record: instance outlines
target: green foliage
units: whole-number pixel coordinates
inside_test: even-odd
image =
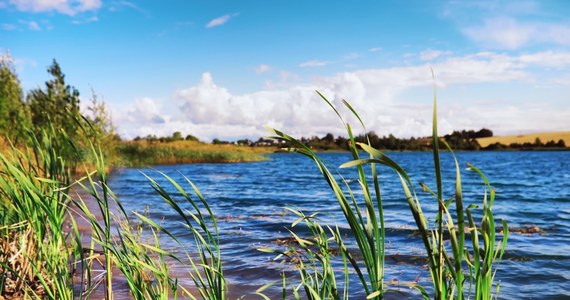
[[[329,225],[324,228],[318,222],[317,212],[307,217],[303,212],[297,210],[287,209],[300,218],[293,223],[292,228],[300,223],[304,223],[311,233],[312,237],[308,238],[304,238],[300,237],[292,231],[289,231],[293,237],[293,241],[288,244],[287,251],[282,252],[267,248],[258,249],[264,252],[277,254],[274,260],[282,260],[287,261],[295,265],[300,277],[300,283],[293,288],[293,295],[295,299],[344,299],[348,299],[348,283],[346,276],[343,289],[339,289],[333,264],[335,260],[335,249],[334,245],[338,242],[343,246],[340,232],[338,228],[332,229]],[[344,274],[348,275],[347,269],[349,259],[354,259],[348,256],[348,252],[344,246],[340,252],[344,267]],[[286,296],[287,290],[285,285],[283,289],[284,299]],[[305,292],[304,297],[300,294],[301,289]],[[286,285],[286,278],[284,278],[284,282]]]
[[[199,142],[199,139],[195,136],[189,134],[189,135],[186,136],[185,140],[188,141],[194,141]]]
[[[182,133],[179,131],[177,131],[173,133],[172,138],[173,141],[180,141],[185,139],[182,137]]]
[[[65,77],[57,61],[54,59],[52,65],[46,70],[53,78],[45,83],[45,89],[37,88],[29,91],[27,98],[31,113],[31,119],[34,130],[38,135],[45,128],[52,126],[56,129],[54,138],[63,139],[67,136],[75,142],[79,142],[79,130],[81,126],[82,117],[79,108],[80,99],[78,91],[65,82]],[[61,151],[60,155],[63,155],[68,162],[75,164],[82,159],[75,156],[76,149],[73,149],[70,145],[66,145]]]
[[[10,152],[0,154],[0,296],[10,299],[90,299],[94,290],[99,286],[104,286],[105,300],[114,299],[113,283],[120,276],[128,286],[132,297],[136,299],[177,299],[180,295],[192,299],[196,299],[191,290],[186,289],[170,271],[173,263],[188,271],[203,299],[225,299],[227,295],[227,285],[223,276],[216,219],[197,187],[188,181],[200,201],[194,201],[182,187],[165,175],[177,192],[175,196],[171,195],[159,184],[148,176],[149,181],[157,194],[178,212],[190,232],[195,238],[197,252],[186,252],[186,257],[177,256],[161,247],[159,236],[164,234],[179,242],[175,237],[146,215],[137,212],[127,213],[107,183],[106,162],[101,148],[96,139],[86,141],[95,161],[96,171],[90,172],[88,165],[83,165],[85,177],[72,179],[69,166],[61,155],[62,145],[73,144],[67,135],[61,136],[52,125],[49,130],[42,130],[40,135],[29,131],[31,143],[21,150],[13,146]],[[78,216],[86,219],[91,241],[84,242],[76,222]],[[195,211],[178,204],[173,198],[182,195]],[[92,126],[81,127],[84,136],[96,136]],[[84,193],[75,193],[73,186],[83,189]],[[102,271],[101,276],[96,275],[95,270]],[[181,250],[187,246],[180,244]],[[197,253],[199,260],[193,257]]]
[[[126,166],[145,166],[161,164],[203,163],[210,162],[234,162],[257,161],[265,160],[267,158],[258,152],[248,151],[251,148],[243,149],[233,145],[215,146],[194,142],[181,141],[177,143],[150,143],[149,142],[124,142],[116,144],[116,164]]]
[[[340,168],[355,167],[360,177],[359,182],[362,189],[363,201],[358,202],[347,184],[345,191],[316,154],[305,144],[278,130],[270,129],[276,139],[283,140],[294,147],[297,152],[307,156],[315,162],[337,199],[351,230],[359,250],[357,256],[362,257],[362,262],[355,261],[344,246],[343,237],[330,230],[340,250],[344,264],[344,275],[347,279],[349,272],[345,262],[349,261],[354,271],[360,278],[361,288],[367,295],[367,299],[383,299],[385,293],[383,272],[385,255],[384,248],[385,235],[384,216],[380,191],[380,183],[375,165],[382,165],[396,172],[401,182],[403,190],[426,251],[433,287],[433,299],[461,299],[470,298],[474,292],[475,299],[491,299],[493,295],[493,288],[499,289],[499,285],[494,282],[497,266],[505,252],[508,234],[506,229],[501,239],[497,234],[492,209],[495,194],[486,177],[477,168],[469,166],[483,178],[486,190],[483,199],[482,221],[477,225],[473,216],[473,210],[478,208],[475,204],[464,208],[460,168],[454,156],[456,176],[454,194],[447,201],[443,194],[443,183],[440,162],[440,143],[453,154],[448,142],[439,139],[437,132],[437,112],[435,94],[434,103],[432,137],[432,146],[436,187],[435,192],[425,185],[421,188],[431,193],[438,204],[438,211],[435,217],[427,217],[422,209],[422,202],[417,195],[408,173],[387,155],[371,145],[370,138],[364,143],[355,143],[350,126],[343,122],[350,138],[350,149],[354,159],[344,164]],[[334,278],[325,274],[334,274],[329,256],[322,254],[328,249],[328,244],[318,246],[320,255],[316,255],[308,245],[328,239],[314,219],[314,215],[307,217],[299,212],[293,211],[301,218],[296,223],[303,219],[311,230],[315,242],[311,242],[292,233],[295,239],[307,257],[309,264],[299,263],[300,285],[305,288],[307,299],[339,299]],[[414,282],[409,285],[418,290],[425,299],[430,299],[427,289]],[[366,176],[364,172],[364,165],[370,165],[371,176]],[[373,179],[374,193],[367,185],[368,177]],[[285,252],[263,249],[263,251],[280,253],[278,257],[289,255]],[[352,107],[345,101],[346,107],[362,122]],[[364,150],[370,158],[360,158],[358,152]],[[340,115],[328,100],[319,94],[333,109],[340,118]],[[364,203],[366,208],[363,215],[358,203]],[[447,235],[451,243],[444,245]],[[451,212],[451,205],[455,205],[455,213]],[[506,221],[503,221],[503,228],[507,228]],[[471,248],[466,242],[471,239]],[[343,290],[348,290],[348,281]],[[315,258],[320,264],[316,268]],[[361,272],[365,268],[367,272]],[[343,299],[347,299],[347,293]]]
[[[0,135],[7,135],[12,138],[16,138],[22,135],[24,131],[23,128],[27,128],[30,123],[30,116],[28,108],[23,104],[23,92],[12,61],[10,55],[0,56]]]
[[[227,299],[228,285],[224,277],[217,221],[215,215],[198,189],[189,179],[185,178],[187,182],[192,188],[198,200],[197,200],[189,194],[175,181],[164,173],[160,173],[182,197],[178,202],[174,193],[169,193],[161,184],[145,174],[155,192],[179,215],[182,224],[194,238],[194,245],[193,249],[197,252],[198,258],[193,258],[191,253],[186,252],[190,267],[189,274],[193,281],[202,299],[221,300]],[[182,246],[185,246],[175,236],[169,235]],[[158,228],[155,222],[148,222]],[[191,207],[191,209],[184,209],[185,205]],[[195,299],[191,294],[187,292],[191,299]]]
[[[52,124],[56,129],[62,129],[72,137],[78,132],[79,126],[76,120],[81,120],[79,108],[80,98],[77,90],[65,82],[65,76],[56,60],[53,60],[52,65],[46,70],[53,78],[45,83],[45,89],[38,88],[30,91],[28,95],[28,100],[32,115],[32,122],[35,128],[45,128],[48,124]]]
[[[304,275],[310,270],[301,271],[301,284],[307,292],[305,296],[314,299],[320,299],[320,293],[314,293],[316,281],[310,278],[324,278],[325,282],[321,286],[325,287],[326,297],[331,296],[335,299],[348,299],[348,278],[349,270],[347,265],[349,261],[353,272],[359,277],[360,287],[370,299],[382,299],[385,291],[384,282],[385,247],[385,232],[384,215],[379,181],[375,163],[370,164],[367,173],[363,165],[359,164],[356,168],[362,193],[362,199],[357,199],[354,192],[344,182],[333,175],[315,152],[302,142],[278,130],[270,129],[275,138],[286,142],[294,147],[298,153],[305,155],[315,162],[324,179],[332,190],[337,200],[358,246],[358,254],[353,254],[349,252],[340,234],[336,234],[331,230],[335,241],[340,249],[345,266],[343,271],[345,278],[344,293],[337,292],[333,276],[325,276],[315,272],[313,276]],[[355,161],[362,161],[350,125],[343,120],[338,112],[334,107],[323,95],[319,93],[320,97],[333,109],[342,122],[349,136],[351,153]],[[322,231],[312,230],[315,240],[323,239]],[[364,125],[352,107],[344,100],[345,106],[353,112],[364,128]],[[330,261],[321,261],[323,270],[331,268]],[[354,256],[362,257],[362,261],[357,261]],[[331,270],[325,274],[335,274]],[[320,226],[310,225],[316,229]],[[368,183],[371,176],[372,184]],[[346,191],[341,187],[346,185]],[[334,290],[333,294],[329,293]]]
[[[86,117],[92,129],[90,132],[94,135],[97,140],[103,144],[103,146],[106,146],[107,139],[112,140],[117,140],[116,129],[114,125],[110,114],[105,103],[105,102],[99,100],[97,95],[93,90],[92,93],[91,102],[88,107],[89,113]]]
[[[81,250],[77,240],[69,237],[65,222],[70,216],[68,197],[72,180],[66,163],[59,154],[65,141],[53,139],[54,130],[52,126],[51,130],[43,130],[39,137],[30,133],[31,145],[22,151],[13,146],[7,154],[0,153],[0,193],[0,269],[1,295],[27,299],[31,296],[55,299],[73,299],[73,290],[68,288],[73,285],[73,274],[69,271],[74,269],[73,257],[80,256]]]
[[[550,149],[557,150],[564,149],[567,147],[563,139],[559,139],[557,143],[554,139],[544,143],[539,139],[541,138],[536,138],[533,143],[528,142],[520,143],[512,143],[508,145],[505,145],[498,142],[491,144],[484,148],[484,150],[552,150]]]

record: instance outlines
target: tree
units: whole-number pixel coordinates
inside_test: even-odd
[[[23,93],[11,57],[7,54],[3,56],[0,55],[0,135],[4,135],[6,134],[11,137],[16,137],[22,133],[24,128],[30,125],[30,119],[29,112],[23,101]]]
[[[196,137],[190,134],[188,134],[185,139],[185,140],[190,141],[198,141],[200,140]]]
[[[181,132],[179,131],[177,131],[173,133],[172,138],[173,141],[179,141],[184,140],[184,139]]]
[[[110,114],[104,101],[99,101],[96,93],[92,91],[91,103],[88,107],[89,114],[87,118],[96,132],[98,138],[103,139],[107,138],[114,139],[116,138],[116,129],[114,125]]]
[[[53,125],[56,130],[63,129],[72,139],[78,134],[79,125],[77,121],[81,119],[79,107],[80,102],[79,93],[74,87],[66,84],[65,80],[65,76],[55,58],[52,64],[47,70],[53,78],[45,83],[45,91],[40,88],[29,91],[28,100],[32,117],[32,123],[36,129],[46,128],[48,126]]]
[[[333,144],[335,140],[334,136],[332,135],[334,134],[328,133],[321,139],[321,140],[326,143],[329,144]]]
[[[478,138],[492,137],[493,136],[493,132],[491,130],[484,128],[482,128],[482,129],[475,133],[475,137]]]

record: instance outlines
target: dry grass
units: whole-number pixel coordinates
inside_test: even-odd
[[[485,147],[491,144],[499,142],[500,143],[506,145],[513,143],[517,143],[521,144],[526,143],[532,143],[538,138],[544,143],[553,140],[556,142],[561,139],[564,140],[567,147],[570,147],[570,131],[566,131],[562,132],[551,132],[537,133],[517,135],[507,136],[502,136],[486,138],[481,138],[477,139],[478,143],[483,147]]]
[[[145,141],[137,141],[119,143],[117,147],[118,164],[125,166],[139,166],[163,164],[171,164],[217,162],[223,163],[232,162],[258,161],[266,159],[263,155],[274,150],[273,148],[241,146],[227,144],[221,145],[206,144],[194,141],[181,141],[162,143],[153,143]]]

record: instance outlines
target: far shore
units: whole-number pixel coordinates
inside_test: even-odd
[[[477,141],[481,147],[486,147],[490,145],[495,143],[499,143],[505,145],[509,145],[513,143],[521,144],[528,143],[534,143],[538,138],[542,143],[546,143],[549,141],[553,141],[557,142],[562,139],[566,145],[566,151],[570,145],[570,131],[563,131],[561,132],[551,132],[533,133],[516,135],[502,136],[491,137],[483,138],[478,138]]]

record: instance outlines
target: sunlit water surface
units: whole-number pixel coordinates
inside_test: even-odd
[[[173,211],[156,195],[141,172],[146,173],[174,191],[156,171],[164,172],[182,184],[184,175],[196,184],[210,204],[219,222],[225,274],[230,284],[230,296],[234,298],[255,290],[270,281],[279,279],[284,269],[290,277],[296,274],[290,266],[270,262],[272,255],[257,251],[261,246],[284,250],[276,241],[290,236],[287,230],[295,219],[284,207],[300,209],[307,213],[322,212],[321,222],[338,226],[350,235],[335,198],[312,161],[300,154],[273,154],[268,161],[252,163],[174,165],[140,169],[123,169],[115,171],[110,178],[110,185],[127,210],[144,211],[147,206],[151,217],[161,221],[165,227],[188,242],[188,250],[192,251],[192,240]],[[500,299],[570,299],[570,152],[476,152],[456,153],[461,167],[465,202],[481,204],[484,190],[481,178],[474,172],[466,170],[468,162],[478,167],[486,174],[497,193],[494,209],[496,220],[507,218],[510,228],[539,229],[537,233],[511,233],[507,252],[497,274],[497,281],[501,282]],[[402,283],[416,280],[429,289],[431,281],[422,256],[424,252],[420,237],[414,232],[415,225],[396,175],[392,170],[381,168],[381,183],[387,230],[386,282]],[[419,183],[424,182],[434,189],[433,159],[431,153],[389,153],[410,175],[432,222],[437,203],[430,196],[421,192]],[[337,169],[341,164],[351,159],[348,153],[322,153],[322,157],[333,172],[341,174],[354,190],[359,189],[355,169]],[[448,153],[442,153],[442,164],[446,197],[453,195],[454,169],[452,159]],[[395,284],[390,287],[396,291],[391,298],[398,299],[405,298],[418,299],[420,295],[407,287]],[[366,298],[353,277],[350,292],[354,299]],[[272,298],[279,298],[278,287],[268,292]],[[294,227],[303,236],[303,228]],[[172,243],[164,240],[166,246]]]

